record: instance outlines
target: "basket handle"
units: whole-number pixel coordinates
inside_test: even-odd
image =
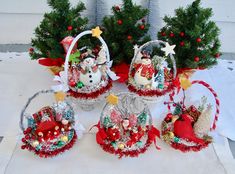
[[[217,94],[211,86],[207,83],[203,81],[197,80],[193,81],[192,80],[192,84],[198,84],[202,85],[208,89],[213,95],[215,99],[216,107],[216,112],[214,118],[213,124],[210,130],[215,130],[216,128],[216,124],[218,120],[218,118],[220,111],[220,102]]]
[[[69,62],[69,58],[71,54],[73,48],[77,41],[82,37],[89,34],[92,34],[92,30],[86,30],[88,31],[84,31],[80,33],[80,34],[75,37],[70,46],[66,55],[64,68],[65,70],[65,74],[66,82],[68,82],[68,74]],[[97,37],[102,44],[102,47],[103,45],[106,52],[107,60],[106,64],[107,63],[110,62],[110,56],[108,47],[106,43],[102,37],[100,36],[98,37]]]
[[[26,109],[27,109],[29,105],[32,101],[32,100],[41,94],[53,93],[55,91],[51,90],[44,90],[40,91],[36,93],[31,97],[29,98],[26,104],[22,110],[21,112],[20,119],[20,127],[23,132],[25,130],[23,122],[24,117]]]
[[[135,62],[135,61],[137,57],[137,56],[143,48],[148,46],[152,44],[158,44],[158,45],[162,44],[166,45],[166,42],[159,40],[155,40],[147,42],[146,43],[139,47],[135,54],[133,59],[131,63],[131,66],[129,67],[132,67],[134,62]],[[177,73],[176,62],[172,54],[168,54],[170,55],[171,62],[173,63],[173,77],[175,80]],[[130,73],[131,73],[129,70],[129,75],[130,77]]]

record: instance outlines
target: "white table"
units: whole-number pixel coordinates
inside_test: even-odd
[[[100,173],[104,174],[127,173],[176,173],[195,173],[199,174],[210,173],[217,174],[226,173],[233,173],[235,170],[235,163],[230,152],[226,138],[219,136],[215,136],[215,143],[208,148],[198,153],[182,153],[171,148],[161,140],[157,140],[158,145],[161,147],[161,151],[157,151],[152,145],[147,152],[137,158],[124,158],[120,160],[115,156],[105,152],[95,143],[95,129],[91,132],[86,132],[84,137],[76,143],[74,147],[69,151],[57,157],[50,159],[41,159],[29,152],[20,150],[21,142],[20,143],[21,133],[18,125],[20,112],[29,97],[36,92],[43,89],[49,89],[52,84],[52,77],[45,68],[40,66],[34,61],[29,61],[28,53],[15,54],[17,53],[0,53],[0,70],[0,89],[1,93],[0,108],[1,113],[0,122],[0,135],[5,137],[0,145],[0,173],[5,171],[6,174],[15,173],[33,174],[42,173]],[[217,92],[221,101],[221,114],[217,129],[219,134],[235,140],[235,118],[233,113],[235,113],[234,102],[232,99],[232,92],[235,91],[235,71],[227,70],[227,61],[221,61],[217,67],[210,70],[202,71],[195,74],[193,78],[202,79],[210,83]],[[87,130],[99,121],[99,116],[104,102],[96,107],[96,109],[90,112],[79,111],[77,118],[85,127]],[[166,107],[161,103],[153,105],[149,105],[153,116],[154,124],[159,128],[162,120],[167,112]],[[114,83],[114,91],[127,91],[124,85]],[[192,102],[198,100],[197,96],[192,94],[196,91],[193,91],[188,94],[195,97],[191,98]],[[199,87],[200,92],[207,94],[207,91]],[[31,109],[33,112],[40,104],[36,104]],[[228,66],[235,66],[233,61],[233,64],[228,64]],[[48,102],[48,97],[42,100]],[[212,97],[208,96],[211,101],[213,101]]]

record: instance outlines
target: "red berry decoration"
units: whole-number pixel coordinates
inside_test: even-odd
[[[122,25],[123,23],[123,21],[122,20],[118,20],[117,23],[118,25]]]
[[[201,38],[198,38],[197,37],[196,42],[200,43],[202,41]]]
[[[161,32],[161,36],[166,36],[166,33],[165,32]]]
[[[220,57],[220,53],[216,53],[214,56],[215,58],[219,58]]]
[[[130,35],[128,35],[127,38],[128,40],[132,40],[132,36]]]
[[[146,29],[145,28],[145,25],[141,25],[138,27],[142,30]]]
[[[21,148],[21,149],[25,149],[26,147],[26,145],[22,145]]]
[[[29,48],[29,52],[31,53],[34,52],[34,48],[30,47],[32,48]]]
[[[23,138],[21,139],[24,144],[26,141],[26,140],[27,139]]]
[[[199,62],[200,59],[197,55],[194,59],[195,62]]]
[[[180,32],[180,36],[183,37],[185,36],[185,33],[184,32]]]
[[[180,46],[183,46],[181,47],[185,46],[185,44],[182,40],[182,42],[180,42]]]
[[[72,26],[68,26],[67,29],[68,30],[70,31],[74,28]]]
[[[119,6],[115,6],[115,9],[116,11],[120,11],[120,7]]]
[[[170,37],[174,37],[174,33],[170,33],[169,37],[170,35]]]

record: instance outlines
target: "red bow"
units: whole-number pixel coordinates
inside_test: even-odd
[[[61,67],[64,63],[64,59],[62,58],[40,58],[38,61],[38,63],[44,66],[57,66]]]

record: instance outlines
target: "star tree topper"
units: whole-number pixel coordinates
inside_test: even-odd
[[[165,56],[168,56],[170,54],[175,54],[174,49],[176,45],[169,45],[169,44],[167,41],[166,44],[164,48],[161,48],[161,50],[165,52]]]

